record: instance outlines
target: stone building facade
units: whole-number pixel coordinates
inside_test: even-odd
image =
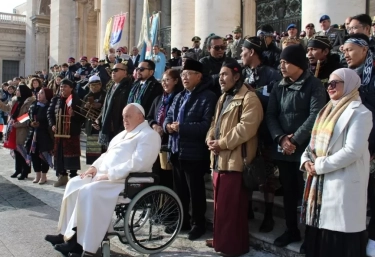
[[[27,75],[57,63],[60,64],[67,61],[70,56],[77,58],[84,55],[90,57],[94,56],[103,57],[103,40],[108,19],[117,14],[126,13],[126,21],[121,40],[118,45],[132,47],[138,44],[139,34],[142,20],[143,6],[143,0],[27,0],[22,10],[26,10],[26,16],[18,16],[14,14],[15,19],[22,19],[21,23],[11,24],[0,19],[0,36],[0,53],[0,73],[4,60],[19,60],[19,71],[21,75]],[[287,24],[294,22],[300,26],[313,21],[318,29],[318,20],[321,15],[326,14],[330,15],[333,23],[342,24],[347,16],[362,13],[368,13],[375,16],[375,0],[340,0],[337,5],[333,1],[319,0],[312,1],[292,0],[235,0],[231,1],[221,0],[149,0],[149,14],[160,11],[161,20],[160,25],[159,42],[164,48],[191,46],[191,39],[194,35],[204,39],[211,33],[223,36],[230,33],[235,26],[242,26],[244,35],[255,35],[257,26],[266,23],[271,23],[277,31],[281,31],[286,28]]]

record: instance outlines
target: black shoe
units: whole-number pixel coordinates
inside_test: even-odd
[[[54,248],[58,251],[62,253],[63,254],[67,255],[70,253],[76,253],[80,254],[84,251],[83,250],[82,246],[75,241],[70,240],[70,241],[60,244],[56,244]]]
[[[27,176],[23,175],[22,175],[18,177],[18,180],[23,180],[27,178]]]
[[[279,237],[274,241],[274,245],[280,247],[284,247],[290,244],[290,243],[297,242],[301,240],[301,237],[298,229],[295,231],[291,231],[287,230],[284,234]]]
[[[190,231],[191,229],[191,225],[188,223],[183,223],[181,229],[181,231]]]
[[[16,172],[14,173],[9,177],[14,178],[15,178],[20,174],[22,174],[20,172]]]
[[[206,232],[204,227],[200,227],[196,225],[193,225],[192,229],[189,231],[188,235],[188,239],[191,240],[195,240],[199,238],[203,235],[206,233],[204,232]]]
[[[259,232],[266,233],[271,232],[273,230],[274,226],[274,221],[272,217],[273,216],[266,217],[268,216],[265,216],[261,225],[259,229]]]
[[[49,242],[54,246],[58,244],[60,244],[64,243],[64,239],[63,235],[59,234],[60,235],[47,235],[45,236],[45,240]]]

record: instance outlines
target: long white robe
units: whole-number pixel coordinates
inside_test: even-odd
[[[82,179],[78,176],[70,180],[67,185],[63,198],[58,226],[59,233],[64,235],[66,241],[76,233],[73,228],[77,227],[77,242],[82,245],[84,250],[90,252],[95,253],[99,247],[109,227],[119,194],[124,188],[125,178],[132,172],[150,172],[160,150],[161,142],[160,136],[144,121],[132,131],[128,133],[124,131],[114,137],[109,146],[107,152],[101,155],[92,165],[98,170],[96,177],[107,173],[110,180],[106,180],[93,182],[91,177],[86,177]]]

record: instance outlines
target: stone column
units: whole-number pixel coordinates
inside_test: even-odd
[[[136,17],[135,36],[135,44],[137,47],[139,39],[140,35],[141,25],[142,27],[143,9],[143,1],[137,0],[136,3]]]
[[[129,19],[129,23],[130,27],[129,32],[129,52],[135,45],[136,47],[137,42],[135,41],[136,35],[136,24],[137,16],[136,9],[137,1],[135,0],[130,0],[130,4]],[[140,19],[140,17],[137,18]]]
[[[346,18],[346,17],[356,15],[354,14],[366,13],[366,1],[361,1],[341,0],[340,2],[333,6],[331,2],[325,0],[321,0],[311,1],[304,0],[302,3],[302,20],[301,27],[303,28],[309,23],[314,23],[316,31],[320,31],[319,19],[322,15],[326,15],[330,16],[331,20],[331,24],[343,24]]]
[[[195,7],[197,2],[203,1],[205,0],[190,1],[192,2],[187,3],[183,0],[172,0],[171,3],[171,24],[174,24],[171,28],[171,47],[176,47],[180,49],[184,46],[191,47],[191,39],[195,34],[194,30],[196,26],[194,23],[195,19],[196,11]]]
[[[71,4],[72,5],[66,4],[66,0],[51,0],[51,17],[53,17],[51,20],[50,27],[52,28],[50,32],[50,64],[60,64],[67,61],[67,58],[71,57],[72,51],[72,44],[75,48],[73,41],[72,36],[72,22],[74,22],[74,17],[72,18],[74,11],[75,5]]]
[[[104,37],[106,29],[107,22],[110,18],[111,17],[118,14],[123,13],[129,12],[129,0],[112,0],[110,4],[106,1],[102,0],[101,3],[101,7],[100,14],[101,12],[100,38],[101,36],[100,43],[100,56],[104,58],[103,44],[104,46]],[[122,33],[122,37],[120,42],[113,47],[125,46],[128,46],[129,42],[128,43],[129,35],[129,21],[128,19],[129,15],[127,15],[126,24],[124,25],[124,29]]]
[[[41,71],[43,69],[49,69],[48,64],[48,57],[49,53],[48,52],[48,47],[47,49],[49,38],[48,40],[49,34],[49,26],[39,26],[37,25],[35,30],[36,42],[37,42],[35,54],[35,68],[33,68],[37,71]]]
[[[184,37],[188,37],[190,41],[194,35],[199,36],[203,41],[210,33],[215,33],[215,34],[223,37],[227,34],[231,32],[235,27],[241,25],[241,0],[226,1],[224,0],[195,0],[195,34],[185,34]],[[184,21],[191,19],[180,19]],[[189,45],[191,45],[191,41]]]
[[[35,48],[36,46],[34,30],[34,24],[31,18],[36,15],[37,4],[37,0],[28,0],[27,3],[26,22],[26,39],[25,60],[25,74],[34,74],[35,68],[34,64],[35,58]]]
[[[161,18],[160,27],[163,28],[171,26],[171,0],[161,0]]]
[[[248,35],[253,36],[257,35],[256,34],[256,1],[254,0],[242,0],[243,8],[243,37]]]

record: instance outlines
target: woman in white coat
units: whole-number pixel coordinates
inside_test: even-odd
[[[319,113],[314,125],[310,143],[301,158],[301,170],[308,172],[302,207],[301,221],[306,224],[305,252],[307,257],[362,257],[366,256],[366,219],[367,187],[369,175],[369,161],[368,140],[372,125],[372,114],[361,102],[358,91],[361,81],[355,71],[348,69],[338,69],[331,74],[327,90],[331,100]]]

